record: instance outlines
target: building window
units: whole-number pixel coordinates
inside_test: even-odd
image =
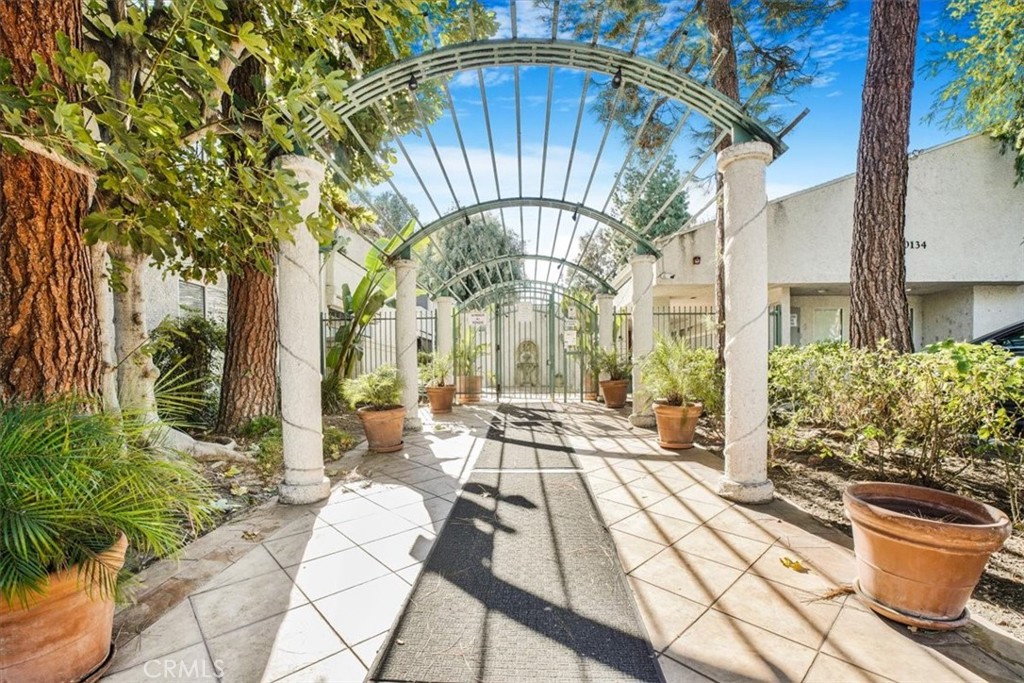
[[[814,310],[812,336],[812,342],[827,341],[841,341],[843,338],[843,312],[842,308],[819,308]]]
[[[179,315],[183,316],[191,314],[206,316],[206,288],[201,284],[183,281],[179,281]]]

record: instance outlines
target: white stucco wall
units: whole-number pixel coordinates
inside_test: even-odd
[[[341,296],[343,284],[347,284],[353,291],[365,273],[364,269],[359,266],[364,263],[365,259],[371,248],[370,244],[347,229],[342,228],[342,233],[349,238],[345,250],[347,257],[334,253],[327,257],[322,269],[322,278],[324,289],[322,308],[325,313],[329,307],[343,308]]]
[[[973,291],[973,331],[971,338],[979,337],[1024,319],[1024,287],[1018,286],[974,286]]]
[[[922,297],[923,303],[922,327],[924,332],[922,341],[925,345],[949,339],[963,341],[973,338],[973,289],[964,287],[947,290]]]

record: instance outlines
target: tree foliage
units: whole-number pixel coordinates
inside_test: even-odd
[[[935,76],[952,71],[953,77],[938,93],[930,115],[951,127],[966,127],[973,130],[983,131],[1002,143],[1003,149],[1014,153],[1017,182],[1024,181],[1024,37],[1024,4],[1013,0],[951,0],[947,7],[948,18],[957,23],[956,28],[940,31],[930,39],[941,49],[925,66]]]
[[[458,223],[438,232],[435,241],[427,243],[423,253],[424,260],[431,262],[434,267],[423,272],[421,276],[427,288],[437,290],[450,278],[491,258],[524,255],[524,246],[521,239],[508,230],[493,215],[485,214],[472,217],[469,224]],[[525,279],[523,261],[511,260],[484,266],[471,275],[455,282],[450,288],[449,295],[461,300],[467,300],[493,284]]]

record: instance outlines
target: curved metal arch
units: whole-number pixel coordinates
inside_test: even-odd
[[[613,294],[616,290],[609,282],[593,271],[577,263],[552,256],[538,255],[504,255],[487,259],[453,276],[439,286],[438,291],[449,291],[452,285],[463,280],[467,277],[491,265],[512,261],[526,261],[533,260],[559,264],[570,267],[579,272],[589,277],[602,288],[603,292]]]
[[[777,157],[788,149],[780,138],[759,121],[745,113],[741,104],[681,72],[672,70],[658,62],[611,47],[563,40],[530,40],[514,38],[458,43],[406,58],[375,70],[350,84],[345,91],[346,98],[332,107],[343,120],[391,95],[406,90],[412,77],[422,80],[449,76],[462,71],[504,66],[558,66],[611,74],[621,69],[623,78],[647,88],[663,96],[686,103],[722,129],[733,131],[735,141],[755,139],[771,144]],[[321,122],[312,126],[311,133],[316,138],[322,137],[327,129]]]
[[[517,289],[534,288],[563,296],[582,306],[591,312],[595,312],[594,307],[588,302],[579,298],[569,289],[555,283],[537,280],[518,280],[496,283],[478,292],[468,299],[458,304],[457,309],[464,310],[485,296],[490,294],[501,293],[508,289],[513,292]]]
[[[617,219],[601,211],[567,201],[537,197],[521,197],[493,200],[462,208],[439,218],[423,226],[395,248],[391,254],[401,254],[423,239],[427,238],[435,232],[451,225],[465,221],[469,216],[523,206],[549,208],[569,212],[574,212],[602,223],[624,235],[640,247],[644,253],[660,256],[661,252],[655,247],[653,243]]]

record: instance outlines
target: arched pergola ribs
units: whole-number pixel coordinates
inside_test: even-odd
[[[576,292],[556,283],[536,280],[518,280],[497,283],[478,292],[468,299],[458,303],[456,308],[461,311],[469,308],[490,296],[497,296],[507,294],[517,294],[523,292],[552,294],[564,297],[585,308],[589,311],[596,314],[593,304],[577,296]]]
[[[562,40],[491,39],[491,40],[451,45],[410,57],[382,67],[350,84],[346,90],[346,99],[333,107],[343,120],[392,95],[406,90],[413,75],[419,81],[450,76],[462,71],[505,66],[556,66],[579,69],[613,75],[621,68],[623,78],[670,98],[688,104],[722,129],[733,131],[737,141],[758,140],[770,143],[777,157],[786,150],[786,144],[762,123],[744,111],[742,105],[714,89],[679,71],[673,70],[655,61],[607,46],[584,44]],[[316,138],[326,133],[325,126],[315,123],[311,132]]]
[[[520,197],[486,201],[473,206],[463,207],[423,226],[394,249],[392,256],[405,253],[421,240],[426,239],[436,232],[447,227],[464,221],[471,216],[513,207],[538,207],[576,213],[580,216],[591,218],[615,230],[635,243],[642,252],[660,256],[660,252],[653,243],[617,219],[596,209],[567,201],[538,197]]]
[[[467,277],[478,271],[494,265],[499,265],[503,263],[519,261],[539,261],[569,267],[587,276],[600,287],[603,293],[613,294],[616,290],[609,282],[593,271],[581,265],[566,259],[543,255],[515,255],[504,255],[487,259],[475,265],[456,274],[436,288],[440,292],[451,291],[452,286],[463,281]]]

